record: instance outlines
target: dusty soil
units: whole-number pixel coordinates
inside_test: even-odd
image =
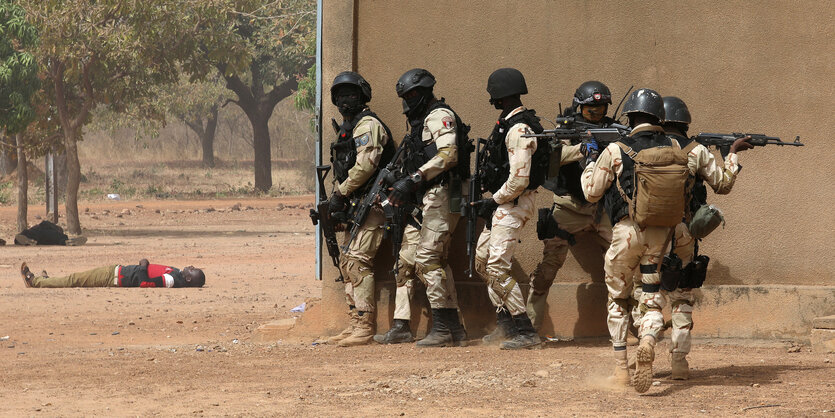
[[[644,396],[605,387],[605,378],[610,369],[610,349],[606,342],[561,343],[536,351],[504,352],[490,346],[418,350],[413,345],[360,347],[347,349],[313,344],[311,339],[253,343],[254,328],[265,321],[292,317],[289,309],[320,293],[321,284],[313,279],[313,231],[305,208],[314,198],[302,197],[215,201],[154,201],[81,204],[88,243],[81,247],[0,247],[0,337],[9,336],[0,343],[0,414],[4,416],[242,415],[247,416],[279,415],[324,416],[355,415],[476,415],[499,416],[592,415],[723,415],[832,416],[835,409],[835,356],[812,353],[807,348],[789,349],[781,342],[726,344],[699,342],[691,356],[692,380],[683,382],[669,380],[669,360],[664,342],[660,345],[656,371],[657,384]],[[178,266],[193,264],[207,271],[207,287],[200,289],[25,289],[17,271],[21,260],[56,275],[113,263],[134,263],[141,258]],[[0,237],[12,241],[15,207],[0,207]],[[243,211],[227,210],[239,201]]]

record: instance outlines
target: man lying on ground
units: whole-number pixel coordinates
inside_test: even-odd
[[[82,272],[73,273],[63,277],[49,277],[45,270],[39,277],[32,273],[26,263],[22,263],[20,271],[25,283],[26,287],[47,288],[90,287],[202,287],[205,283],[205,276],[202,270],[191,266],[187,266],[181,270],[173,267],[149,263],[148,259],[141,259],[138,265],[109,265]]]

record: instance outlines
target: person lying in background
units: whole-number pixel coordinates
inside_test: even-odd
[[[154,287],[161,288],[184,287],[202,287],[205,283],[205,275],[202,270],[191,266],[184,267],[182,270],[169,266],[149,263],[148,259],[141,259],[137,265],[109,265],[60,277],[49,277],[45,270],[39,277],[32,273],[26,263],[22,263],[20,270],[26,287],[45,288],[95,287]]]

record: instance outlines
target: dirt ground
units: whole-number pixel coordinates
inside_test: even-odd
[[[692,379],[686,382],[669,380],[669,359],[665,342],[660,345],[656,370],[657,384],[644,396],[605,387],[604,379],[611,367],[611,349],[606,342],[561,343],[535,351],[509,352],[478,345],[463,348],[417,349],[414,345],[357,347],[348,349],[312,344],[312,340],[253,343],[254,328],[271,319],[291,318],[290,309],[319,294],[322,284],[314,280],[313,233],[306,208],[313,196],[213,201],[100,202],[80,205],[89,243],[80,247],[0,247],[0,400],[0,416],[178,416],[182,415],[283,416],[422,416],[670,415],[835,416],[835,356],[788,348],[781,342],[698,342],[691,355]],[[21,261],[27,261],[36,273],[45,268],[52,276],[108,264],[133,264],[142,258],[177,266],[193,265],[206,269],[207,285],[204,289],[26,289],[17,271]],[[0,237],[12,241],[15,207],[0,206]],[[239,201],[242,210],[228,210]]]

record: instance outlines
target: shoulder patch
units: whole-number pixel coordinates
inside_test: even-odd
[[[370,138],[370,133],[366,133],[362,135],[354,138],[355,145],[358,147],[366,145],[369,142]]]
[[[444,127],[448,129],[451,129],[455,127],[455,121],[453,117],[449,116],[444,116],[441,121]]]

